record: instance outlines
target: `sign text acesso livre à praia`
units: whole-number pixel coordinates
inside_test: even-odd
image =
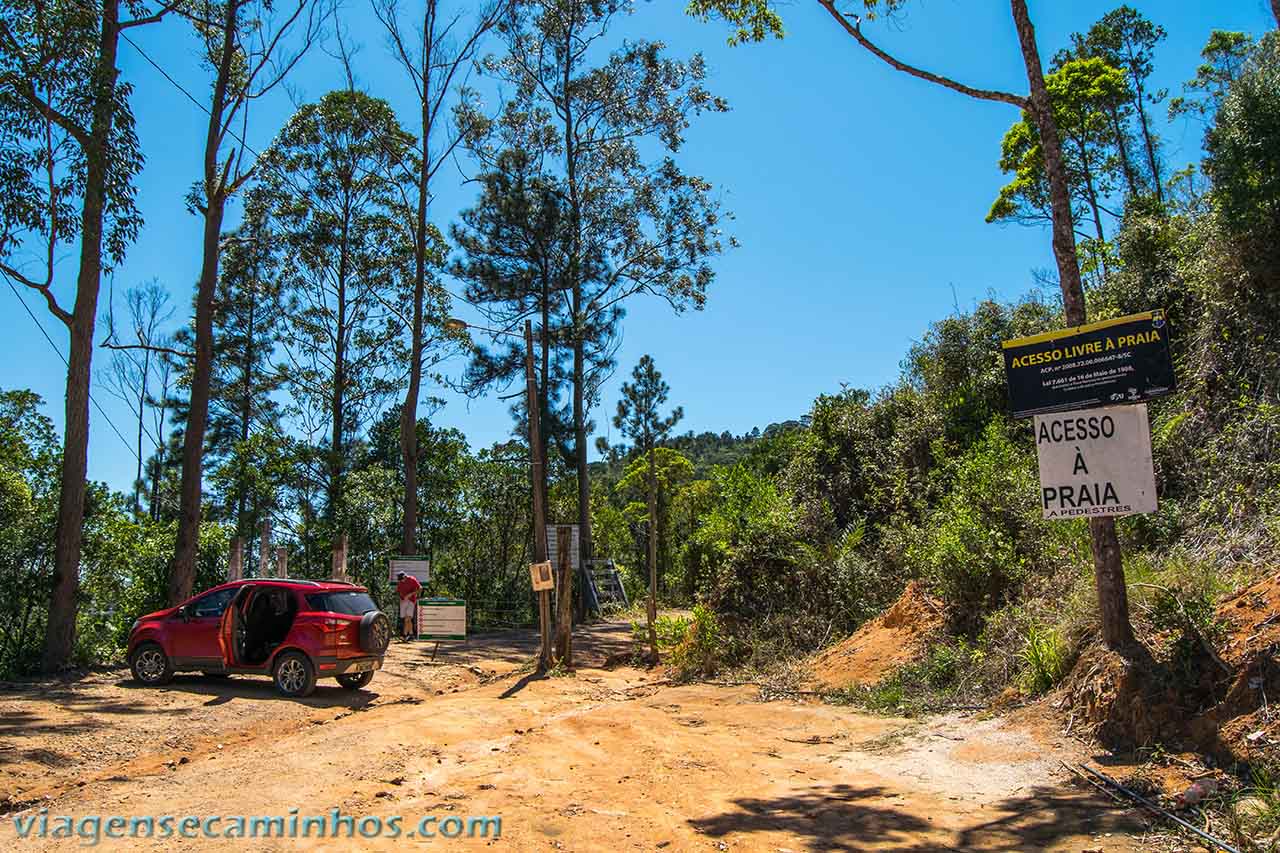
[[[1173,366],[1169,347],[1169,333],[1164,312],[1158,310],[1004,342],[1003,347],[1010,404],[1014,417],[1027,417],[1041,413],[1099,407],[1121,403],[1137,403],[1173,392],[1174,388]]]

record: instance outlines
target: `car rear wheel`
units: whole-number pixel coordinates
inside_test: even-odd
[[[158,644],[147,642],[139,645],[130,656],[130,667],[136,681],[148,686],[156,686],[166,684],[172,679],[173,673],[172,663]]]
[[[341,686],[347,689],[361,689],[367,686],[371,681],[374,675],[374,671],[366,671],[366,672],[347,674],[336,676],[337,680]]]
[[[276,661],[274,671],[274,682],[279,692],[287,697],[300,698],[308,696],[314,691],[316,684],[316,671],[310,660],[302,653],[290,651],[283,654]]]

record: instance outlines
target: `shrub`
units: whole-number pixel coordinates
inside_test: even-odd
[[[1021,677],[1023,687],[1028,693],[1037,694],[1045,692],[1054,686],[1066,675],[1068,662],[1065,644],[1057,630],[1043,628],[1033,624],[1028,627],[1025,638],[1025,644],[1020,655],[1023,666]]]
[[[1044,569],[1074,555],[1072,538],[1079,535],[1080,525],[1044,522],[1037,499],[1035,464],[1031,451],[1012,442],[1005,422],[998,417],[989,424],[981,439],[953,465],[952,488],[918,530],[906,556],[911,569],[928,580],[947,605],[958,631],[975,637],[986,615],[1008,602],[1034,562]]]
[[[707,677],[715,674],[725,662],[728,651],[728,645],[722,625],[714,612],[704,605],[700,604],[694,607],[691,620],[684,622],[684,635],[671,652],[670,661],[682,677],[698,676]]]

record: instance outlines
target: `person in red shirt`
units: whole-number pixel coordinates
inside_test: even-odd
[[[399,600],[399,613],[401,625],[402,639],[407,640],[414,636],[413,625],[417,603],[417,597],[422,585],[415,577],[409,576],[402,572],[398,572],[396,589]]]

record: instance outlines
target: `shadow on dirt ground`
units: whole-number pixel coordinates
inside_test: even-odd
[[[540,635],[536,629],[511,629],[476,633],[464,641],[441,641],[437,651],[435,640],[418,640],[407,643],[392,642],[393,653],[404,657],[409,664],[447,665],[456,664],[463,666],[505,664],[513,668],[529,663],[538,655]],[[631,626],[624,622],[597,622],[576,626],[573,636],[574,666],[580,668],[600,668],[629,654],[632,648]]]
[[[1132,831],[1133,816],[1112,810],[1108,802],[1092,795],[1046,786],[1033,787],[1028,793],[1004,799],[981,809],[991,817],[955,830],[941,825],[917,809],[900,808],[892,801],[903,794],[881,786],[858,787],[843,784],[826,787],[815,786],[807,792],[786,797],[736,799],[734,811],[689,821],[692,828],[713,838],[761,832],[786,834],[805,843],[810,851],[860,851],[870,849],[892,853],[925,853],[978,850],[995,853],[1054,849],[1055,842],[1076,839],[1085,834],[1097,836]]]

